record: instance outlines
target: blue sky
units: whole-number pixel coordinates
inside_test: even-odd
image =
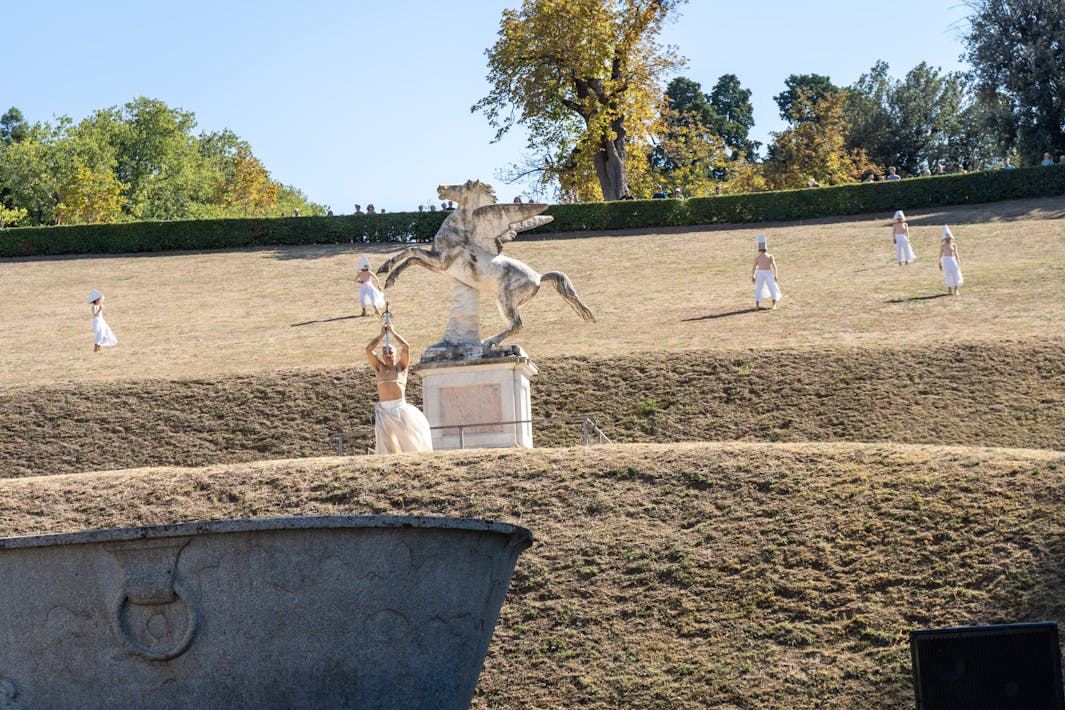
[[[347,214],[356,202],[398,211],[435,201],[435,185],[476,177],[493,183],[503,201],[527,190],[519,185],[505,185],[496,173],[518,159],[526,143],[519,131],[493,144],[494,128],[468,109],[488,92],[485,50],[494,43],[502,9],[519,6],[521,0],[349,2],[338,0],[275,1],[207,0],[160,3],[137,0],[56,0],[46,3],[0,0],[7,72],[0,88],[0,112],[17,106],[30,122],[49,121],[62,114],[79,121],[97,109],[123,104],[141,94],[196,114],[200,131],[230,129],[248,141],[275,179],[303,190],[310,199]],[[751,135],[764,143],[782,127],[774,101],[789,74],[816,73],[830,76],[837,85],[851,84],[879,59],[888,62],[896,78],[923,61],[947,71],[965,68],[960,58],[968,8],[954,0],[894,0],[880,3],[831,0],[803,3],[749,0],[744,3],[691,0],[662,37],[689,60],[681,74],[701,83],[708,93],[720,75],[733,72],[752,93],[756,125]]]

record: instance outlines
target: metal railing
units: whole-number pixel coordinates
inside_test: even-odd
[[[541,417],[523,420],[497,421],[468,424],[440,425],[431,427],[432,430],[458,430],[459,449],[465,449],[465,436],[466,430],[480,427],[497,426],[520,425],[539,423],[571,423],[580,422],[582,431],[582,444],[586,446],[591,444],[594,437],[596,444],[609,444],[613,442],[601,431],[593,415],[580,415],[570,417]],[[336,442],[338,456],[344,455],[345,441],[357,438],[364,438],[372,442],[365,446],[365,453],[372,453],[373,429],[359,431],[343,432],[335,435],[331,438]]]

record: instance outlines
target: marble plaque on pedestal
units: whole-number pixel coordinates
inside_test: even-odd
[[[432,428],[434,449],[532,447],[530,378],[537,374],[537,369],[528,357],[515,355],[457,360],[422,361],[416,368],[422,382],[424,412]]]

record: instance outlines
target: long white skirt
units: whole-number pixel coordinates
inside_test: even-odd
[[[909,239],[905,234],[896,234],[895,237],[896,262],[911,262],[916,260],[916,256],[912,249]]]
[[[946,280],[946,284],[948,288],[956,288],[961,286],[964,282],[963,276],[956,258],[952,256],[944,256],[940,258]]]
[[[385,307],[385,303],[384,294],[373,286],[372,282],[361,282],[359,290],[359,297],[362,310],[372,307],[380,309]]]
[[[756,272],[755,293],[754,299],[758,302],[765,300],[780,301],[782,298],[782,293],[776,282],[771,270],[759,270]]]
[[[94,344],[101,346],[116,346],[118,342],[111,329],[101,314],[92,318],[92,322],[94,334]]]
[[[375,453],[379,455],[408,452],[433,451],[430,425],[421,410],[402,399],[378,401],[375,410]]]

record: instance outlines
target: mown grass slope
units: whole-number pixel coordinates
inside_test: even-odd
[[[692,351],[659,355],[558,358],[539,362],[540,374],[533,382],[533,415],[541,418],[593,414],[605,434],[616,442],[749,441],[865,441],[1065,449],[1065,339],[1043,342],[981,343],[910,348],[849,348],[734,352]],[[345,450],[352,452],[372,441],[373,382],[368,369],[297,371],[185,381],[151,380],[32,388],[0,394],[0,419],[6,423],[0,442],[0,478],[158,465],[190,466],[274,458],[326,455],[335,451],[334,434],[347,431],[362,432]],[[534,436],[538,446],[568,446],[580,443],[580,426],[537,423]],[[416,381],[408,393],[413,401],[421,401]]]
[[[517,523],[532,529],[537,543],[520,558],[474,701],[477,708],[899,708],[913,705],[907,633],[915,628],[1065,619],[1065,452],[934,446],[728,443],[724,444],[643,444],[549,450],[453,452],[425,456],[321,458],[177,469],[149,469],[0,481],[0,534],[26,534],[189,520],[292,514],[421,514],[487,518]]]

